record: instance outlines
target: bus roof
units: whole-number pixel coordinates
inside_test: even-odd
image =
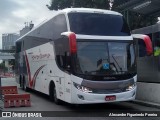
[[[60,11],[67,13],[74,12],[80,12],[93,13],[100,13],[107,14],[120,15],[122,16],[123,15],[119,13],[114,11],[108,10],[99,9],[87,8],[67,8]]]
[[[76,12],[79,13],[77,12],[92,13],[96,13],[107,14],[118,15],[122,16],[122,14],[114,11],[108,10],[99,9],[87,8],[66,8],[66,9],[55,11],[53,15],[50,19],[44,21],[40,24],[27,33],[22,36],[16,40],[16,42],[21,41],[22,38],[28,35],[33,31],[37,29],[47,22],[55,17],[56,15],[64,13],[65,14],[67,14],[72,12]]]

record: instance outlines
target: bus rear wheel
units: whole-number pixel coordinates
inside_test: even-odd
[[[29,91],[29,88],[27,87],[25,77],[23,77],[22,82],[22,89],[27,92]]]

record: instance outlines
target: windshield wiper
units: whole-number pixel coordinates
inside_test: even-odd
[[[115,54],[112,54],[112,57],[115,62],[120,70],[121,74],[123,72],[122,69],[117,61],[113,55]]]

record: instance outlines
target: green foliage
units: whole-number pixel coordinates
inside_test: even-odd
[[[46,6],[51,10],[55,10],[67,8],[76,7],[93,8],[105,9],[109,9],[109,1],[107,0],[51,0],[51,4]],[[157,18],[155,17],[150,17],[142,15],[139,14],[134,12],[128,11],[128,16],[124,15],[129,25],[131,30],[147,26],[155,24],[157,22]],[[115,2],[114,2],[112,10],[116,10],[116,7],[122,3],[124,3],[128,1],[129,0],[115,0]],[[122,11],[117,11],[120,12]]]
[[[128,21],[131,30],[132,30],[144,27],[149,26],[154,24],[158,21],[157,17],[146,16],[138,13],[133,12],[129,12],[129,23]]]
[[[47,7],[51,10],[55,10],[67,8],[76,7],[92,8],[96,8],[107,9],[109,8],[109,4],[108,0],[52,0],[51,3],[52,4]]]

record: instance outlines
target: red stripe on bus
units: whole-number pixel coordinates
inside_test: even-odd
[[[36,79],[41,69],[45,66],[47,65],[44,65],[40,67],[35,73],[32,80],[34,82],[32,83],[33,85],[34,88],[35,86]]]
[[[31,75],[29,63],[26,51],[25,52],[25,56],[27,69],[28,78],[29,84],[30,89],[31,88],[35,87],[35,85],[36,79],[41,69],[45,66],[47,65],[42,65],[35,73],[32,79],[31,76]]]

